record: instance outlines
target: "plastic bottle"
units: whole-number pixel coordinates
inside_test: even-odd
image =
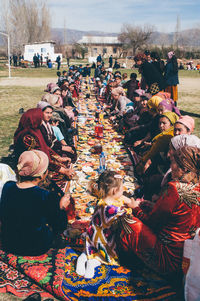
[[[106,159],[104,151],[103,153],[102,151],[99,157],[99,173],[101,173],[106,170]]]
[[[104,115],[104,114],[103,110],[101,110],[99,115],[99,119],[101,123],[103,123]]]

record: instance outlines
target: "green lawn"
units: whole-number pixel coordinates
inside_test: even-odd
[[[23,107],[25,111],[30,108],[35,107],[37,103],[41,100],[41,96],[45,93],[43,92],[44,88],[42,87],[40,88],[36,87],[32,88],[26,87],[0,87],[0,104],[1,102],[0,111],[0,117],[1,115],[0,122],[0,157],[4,156],[7,154],[9,146],[12,142],[14,133],[18,124],[20,118],[19,109]]]
[[[0,86],[0,157],[7,156],[8,152],[9,145],[13,143],[13,136],[18,124],[20,118],[19,109],[23,107],[25,111],[30,108],[35,107],[38,102],[41,98],[44,93],[44,87],[22,87],[14,86],[10,87],[4,86]],[[190,114],[200,114],[199,97],[199,92],[195,92],[189,93],[180,91],[179,96],[179,100],[178,102],[180,109]],[[24,69],[18,68],[16,69],[12,69],[12,77],[29,77],[31,82],[31,78],[35,77],[36,78],[42,77],[45,78],[56,78],[56,70],[54,69],[41,68],[37,69],[32,68]],[[183,70],[179,72],[180,82],[182,78],[200,78],[200,73],[197,71],[189,71]],[[10,294],[0,294],[0,300],[5,301],[16,301],[21,299],[15,297]],[[0,62],[0,77],[6,77],[8,73],[7,68],[5,68],[4,63]],[[199,136],[200,126],[200,117],[194,117],[196,124],[195,134]],[[137,72],[137,70],[129,69],[119,69],[122,73],[126,72],[129,76],[131,72]],[[76,61],[76,63],[80,63],[80,61]],[[64,70],[63,66],[61,70]]]
[[[17,127],[20,118],[19,109],[23,107],[25,110],[29,108],[35,107],[38,102],[41,98],[44,93],[44,87],[20,87],[14,86],[10,87],[6,86],[0,86],[0,117],[0,158],[7,155],[9,146],[13,140],[13,135]],[[19,77],[29,77],[31,82],[31,78],[35,77],[51,78],[55,78],[56,82],[56,69],[38,68],[39,69],[31,68],[17,68],[12,70],[12,76]],[[199,98],[199,94],[188,94],[188,96],[186,92],[180,92],[179,97],[180,101],[179,102],[180,109],[185,111],[189,113],[193,113],[200,114]],[[184,77],[196,78],[200,77],[199,71],[191,71],[183,70],[179,72],[180,81]],[[196,126],[195,133],[199,136],[200,124],[200,119],[197,117],[195,117],[196,122]],[[7,71],[4,67],[0,68],[0,77],[5,77]],[[129,69],[120,69],[122,73],[127,71],[128,75],[132,72],[137,72],[137,70]],[[187,97],[190,97],[190,102],[187,101]]]

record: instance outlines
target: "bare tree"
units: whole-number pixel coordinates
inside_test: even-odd
[[[153,26],[149,25],[144,25],[143,27],[139,26],[136,26],[128,24],[124,24],[122,27],[121,32],[118,37],[121,42],[122,42],[124,49],[129,49],[131,48],[133,52],[133,54],[134,56],[137,50],[142,48],[142,46],[146,45],[150,39],[151,35],[152,34],[154,30]]]
[[[7,12],[3,16],[3,20],[4,30],[10,35],[11,39],[11,47],[12,51],[19,53],[22,49],[24,44],[43,41],[50,39],[50,18],[49,11],[46,5],[45,0],[35,1],[37,0],[7,0]]]
[[[73,46],[74,50],[79,54],[81,55],[82,59],[86,58],[85,57],[85,55],[88,51],[87,47],[84,46],[78,43],[74,43]]]

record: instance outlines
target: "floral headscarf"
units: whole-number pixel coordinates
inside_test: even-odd
[[[178,148],[180,149],[174,151],[173,154],[175,160],[180,167],[182,169],[186,171],[193,172],[197,174],[198,176],[200,173],[200,149],[196,147],[185,146],[181,148]]]

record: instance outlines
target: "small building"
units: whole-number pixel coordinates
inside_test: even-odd
[[[54,46],[56,43],[52,41],[49,42],[36,42],[32,44],[26,44],[24,50],[24,60],[32,62],[34,54],[38,54],[43,56],[43,58],[44,62],[47,58],[51,60],[52,61],[56,61],[57,56],[60,55],[62,61],[62,54],[60,53],[55,53],[54,50]]]
[[[120,57],[122,54],[122,43],[119,41],[117,36],[84,36],[77,42],[80,44],[86,47],[87,48],[87,52],[86,56],[89,57],[97,57],[100,53],[104,58],[108,58],[111,54],[114,57]]]

